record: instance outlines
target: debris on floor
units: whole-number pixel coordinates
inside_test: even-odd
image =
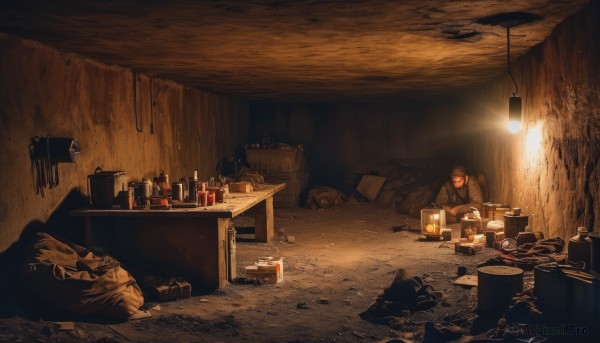
[[[409,229],[409,227],[407,225],[403,224],[401,225],[393,226],[392,228],[393,232],[408,231]]]
[[[479,265],[479,266],[496,265],[506,265],[518,267],[524,270],[529,271],[533,270],[535,266],[542,264],[553,262],[561,262],[565,260],[566,256],[563,251],[564,244],[564,240],[559,237],[555,237],[533,243],[526,243],[518,247],[509,253],[500,254]]]
[[[53,323],[57,326],[57,330],[60,331],[70,331],[75,330],[75,326],[74,322],[70,321],[68,322],[55,322]]]
[[[191,297],[192,285],[182,278],[178,277],[167,279],[153,275],[149,276],[145,277],[142,283],[144,291],[148,294],[151,300],[164,301],[169,301]]]
[[[398,317],[403,318],[408,318],[415,313],[432,309],[437,305],[437,299],[432,287],[425,282],[421,277],[408,277],[407,273],[403,268],[397,271],[393,283],[380,294],[372,305],[365,311],[360,314],[363,319],[378,323],[391,325]]]
[[[330,187],[323,186],[319,186],[310,190],[307,197],[306,203],[306,207],[313,209],[324,208],[329,208],[339,206],[343,204],[348,199],[347,196],[340,191],[334,188]]]
[[[456,279],[452,284],[464,286],[477,287],[478,285],[478,279],[477,275],[463,275]]]

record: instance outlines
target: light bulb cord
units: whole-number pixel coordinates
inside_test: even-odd
[[[518,92],[518,86],[510,68],[510,26],[507,26],[507,62],[508,72],[513,81],[515,86],[515,90],[513,93],[513,97],[515,97]]]

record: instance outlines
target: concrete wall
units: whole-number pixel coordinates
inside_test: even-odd
[[[105,170],[125,170],[130,180],[156,176],[162,168],[172,179],[191,176],[194,170],[198,170],[200,178],[207,179],[216,174],[215,167],[220,158],[233,153],[238,145],[246,141],[248,122],[248,105],[241,101],[189,88],[174,82],[155,79],[151,81],[147,75],[138,75],[136,84],[137,94],[134,98],[132,71],[121,68],[103,65],[74,55],[62,53],[37,43],[0,34],[0,147],[2,151],[0,170],[2,189],[0,193],[0,252],[4,251],[18,240],[25,227],[36,222],[45,223],[63,205],[68,195],[73,193],[87,195],[87,177],[99,165]],[[47,136],[56,137],[73,137],[81,143],[81,153],[78,163],[59,164],[59,186],[45,192],[44,198],[35,194],[28,148],[32,136]],[[137,126],[142,132],[137,131],[134,101],[137,101]],[[152,96],[149,90],[152,82]]]
[[[487,174],[493,200],[521,207],[524,213],[534,215],[534,227],[549,236],[559,235],[565,238],[575,235],[577,226],[584,226],[591,230],[600,231],[600,63],[600,3],[596,1],[577,14],[558,25],[547,39],[511,65],[519,86],[519,96],[523,96],[523,131],[512,136],[504,129],[508,115],[508,98],[514,88],[508,74],[503,75],[481,93],[474,96],[478,101],[467,110],[477,122],[477,139],[472,147],[475,164]],[[511,30],[512,40],[518,40],[519,27]]]

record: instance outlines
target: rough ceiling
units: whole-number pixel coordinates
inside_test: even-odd
[[[42,42],[64,51],[74,52],[96,60],[129,68],[160,78],[175,80],[187,85],[214,92],[233,95],[252,101],[332,101],[393,99],[445,93],[449,90],[475,87],[506,71],[506,30],[503,26],[479,24],[481,18],[502,13],[523,12],[536,15],[540,19],[511,28],[511,56],[513,60],[547,37],[558,23],[584,6],[589,0],[516,0],[426,1],[422,0],[328,1],[307,0],[233,1],[134,1],[74,0],[68,1],[13,0],[0,2],[0,30],[9,34]]]

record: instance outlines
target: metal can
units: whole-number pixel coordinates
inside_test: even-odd
[[[172,194],[172,200],[181,201],[183,201],[183,184],[180,182],[175,182],[171,184],[172,190],[171,189]]]
[[[152,182],[148,179],[143,179],[141,185],[141,190],[140,195],[144,198],[150,198],[150,197],[152,194]]]
[[[201,206],[207,206],[208,198],[208,192],[204,191],[197,191],[198,203]]]
[[[189,181],[189,198],[190,202],[197,203],[199,203],[197,196],[197,186],[198,180],[193,178],[190,178]]]
[[[215,197],[215,192],[209,191],[207,195],[207,205],[210,206],[214,205],[215,203],[216,195]]]

